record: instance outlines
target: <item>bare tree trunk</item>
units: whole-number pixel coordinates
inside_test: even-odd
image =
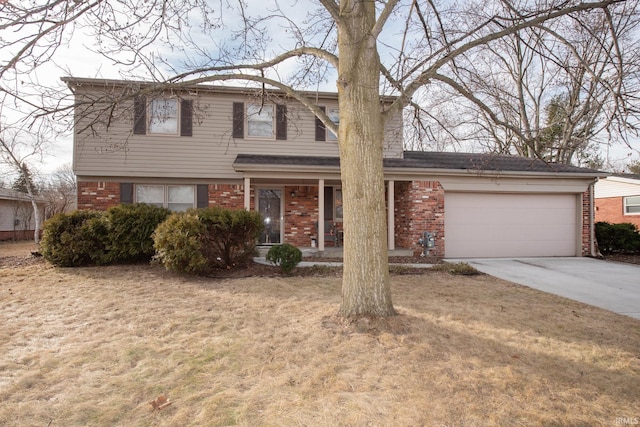
[[[35,199],[35,196],[30,185],[27,185],[27,189],[32,206],[35,218],[34,219],[34,225],[35,223],[34,232],[34,241],[36,245],[39,245],[40,237],[41,219],[40,210],[38,205]]]
[[[343,194],[346,201],[343,212],[345,236],[342,301],[339,313],[343,316],[352,318],[363,316],[389,316],[395,314],[391,298],[388,262],[383,165],[383,122],[379,93],[379,77],[380,61],[376,47],[376,39],[370,34],[375,22],[375,2],[353,0],[340,2],[341,24],[339,28],[339,47],[340,55],[338,85],[340,115],[339,140]]]

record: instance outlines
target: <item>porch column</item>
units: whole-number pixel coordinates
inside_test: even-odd
[[[245,176],[244,181],[244,206],[245,210],[250,211],[250,178]]]
[[[325,203],[324,196],[324,179],[319,179],[318,188],[318,224],[317,229],[318,237],[317,235],[318,243],[318,250],[322,252],[325,250],[325,243],[324,236],[325,232],[324,227],[324,207]]]
[[[395,250],[395,228],[394,197],[394,181],[389,179],[388,184],[387,194],[388,198],[387,202],[388,218],[388,250]]]

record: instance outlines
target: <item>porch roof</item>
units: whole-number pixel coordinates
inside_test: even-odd
[[[562,164],[548,163],[542,160],[516,156],[471,153],[430,152],[404,151],[403,158],[385,158],[383,162],[385,173],[397,175],[412,174],[421,174],[466,175],[470,173],[479,174],[549,175],[569,177],[606,177],[607,173],[591,169]],[[239,154],[234,161],[234,168],[240,172],[258,171],[265,172],[287,171],[328,172],[339,173],[340,159],[336,157],[323,157],[276,155]]]

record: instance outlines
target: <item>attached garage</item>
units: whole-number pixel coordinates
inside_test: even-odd
[[[578,245],[581,229],[579,225],[578,198],[576,194],[533,194],[445,192],[445,257],[450,258],[564,256],[575,256],[579,254]]]

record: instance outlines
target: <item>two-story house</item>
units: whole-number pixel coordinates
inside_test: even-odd
[[[337,139],[308,109],[279,91],[200,85],[141,96],[132,94],[150,88],[149,83],[67,77],[63,79],[76,96],[73,167],[78,179],[78,209],[104,209],[119,203],[145,202],[178,210],[194,207],[219,206],[260,211],[267,227],[260,244],[288,243],[307,248],[315,243],[320,250],[342,243],[342,197]],[[593,218],[593,184],[601,172],[520,157],[464,153],[403,152],[401,115],[386,124],[384,162],[388,219],[388,243],[391,250],[403,248],[419,254],[418,240],[426,230],[436,236],[432,254],[442,257],[581,256],[594,253]],[[308,92],[308,96],[337,123],[339,115],[336,93]]]

